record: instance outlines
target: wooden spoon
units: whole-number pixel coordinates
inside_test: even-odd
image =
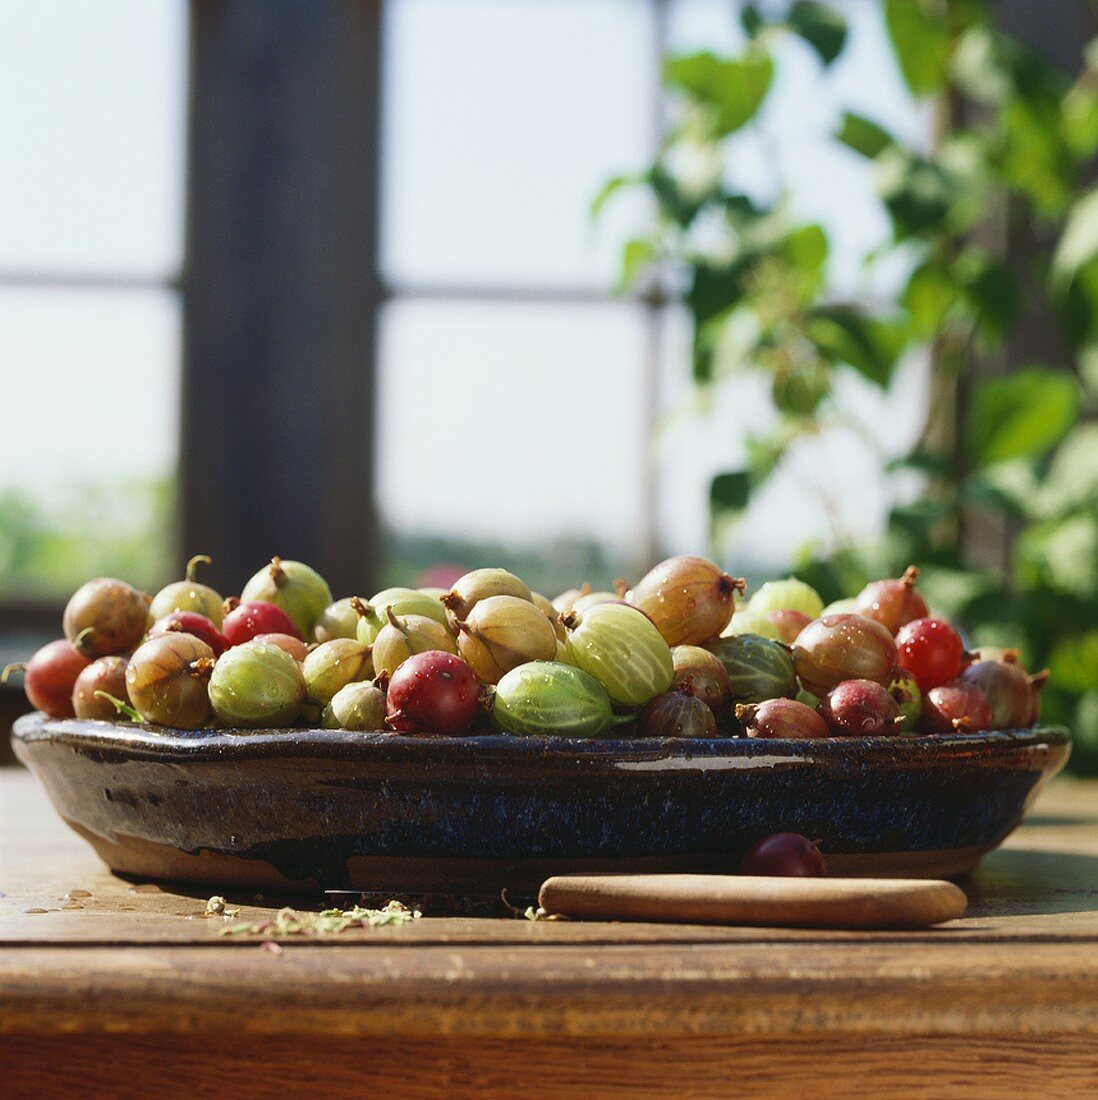
[[[906,929],[931,926],[962,916],[967,906],[966,894],[951,882],[936,880],[729,876],[691,874],[575,874],[552,877],[542,884],[538,902],[545,911],[573,918],[841,929]]]

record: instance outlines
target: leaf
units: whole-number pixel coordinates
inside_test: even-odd
[[[1069,376],[1040,368],[1031,368],[1006,377],[985,381],[976,390],[967,423],[967,435],[971,456],[978,467],[1011,458],[1040,456],[1050,450],[1070,429],[1079,412],[1079,394],[1076,384]]]
[[[751,48],[739,58],[721,58],[708,51],[669,58],[664,65],[665,80],[671,86],[687,94],[710,111],[712,136],[724,137],[740,129],[756,115],[772,83],[774,67],[769,55],[757,48]]]
[[[823,357],[829,361],[845,363],[882,388],[889,384],[897,359],[905,343],[903,328],[895,322],[887,322],[868,318],[849,306],[819,307],[812,312],[806,324],[806,334]]]
[[[1073,206],[1067,217],[1065,225],[1053,257],[1050,274],[1053,289],[1063,295],[1080,269],[1098,254],[1098,188],[1094,188],[1081,197]]]
[[[996,345],[1005,338],[1021,315],[1024,303],[1019,285],[1012,271],[1004,264],[993,260],[974,250],[970,250],[958,258],[954,266],[956,280],[960,285],[985,338]]]
[[[709,498],[711,515],[715,522],[737,517],[747,507],[752,487],[752,476],[747,470],[717,474],[711,482]]]
[[[592,217],[597,217],[611,197],[624,187],[637,184],[643,181],[641,177],[632,175],[626,176],[614,176],[602,186],[592,201],[590,212]]]
[[[966,184],[937,161],[928,160],[896,147],[889,147],[880,154],[876,162],[878,166],[878,189],[893,221],[893,235],[897,242],[918,234],[939,229],[956,204],[966,196]]]
[[[646,238],[637,238],[627,241],[623,248],[622,255],[622,264],[619,279],[620,288],[626,289],[634,285],[638,278],[651,263],[655,255],[655,250],[651,241]]]
[[[836,139],[866,158],[873,159],[886,149],[895,144],[895,140],[883,127],[862,115],[847,111],[843,113],[841,126],[835,135]]]
[[[958,300],[957,288],[950,275],[932,260],[928,260],[913,271],[901,296],[901,304],[909,313],[915,334],[922,339],[929,339],[936,335],[944,326],[949,313]]]
[[[825,66],[831,64],[842,52],[847,36],[847,22],[834,8],[809,0],[798,0],[791,8],[786,18],[786,23],[790,30],[806,41],[816,52]]]
[[[802,273],[810,275],[818,273],[827,260],[829,249],[828,237],[822,227],[816,224],[809,224],[792,229],[782,241],[779,247],[779,252],[788,263]]]
[[[748,2],[742,6],[740,14],[740,22],[745,34],[750,39],[754,39],[765,25],[765,21],[759,9],[757,4]]]
[[[885,0],[885,16],[889,37],[903,76],[910,90],[917,96],[929,95],[942,90],[947,83],[950,46],[949,28],[943,12],[924,0]]]

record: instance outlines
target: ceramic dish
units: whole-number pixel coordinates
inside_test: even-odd
[[[788,830],[818,839],[834,873],[945,876],[964,874],[1016,827],[1040,786],[1063,766],[1071,749],[1067,731],[1047,726],[1013,732],[811,740],[575,740],[555,738],[401,736],[301,729],[262,731],[173,731],[136,725],[49,719],[37,713],[18,720],[14,730],[15,753],[41,780],[58,812],[114,870],[135,876],[239,888],[364,890],[372,893],[496,897],[502,888],[529,892],[547,875],[576,870],[734,870],[742,851],[767,834]]]

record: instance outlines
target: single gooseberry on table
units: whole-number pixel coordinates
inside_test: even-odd
[[[673,673],[672,688],[681,687],[698,698],[710,708],[717,723],[723,722],[729,715],[732,703],[729,679],[723,664],[715,654],[700,646],[682,645],[672,648]]]
[[[64,611],[63,628],[66,637],[76,649],[89,659],[128,651],[140,642],[148,624],[149,598],[125,582],[111,578],[98,578],[83,585],[72,595]]]
[[[116,699],[125,704],[129,703],[126,680],[127,658],[119,655],[110,655],[96,660],[83,669],[76,680],[72,694],[72,705],[76,717],[82,719],[109,721],[117,719],[119,709],[112,700]]]
[[[215,663],[214,651],[204,642],[190,634],[170,632],[144,642],[133,654],[126,668],[127,693],[131,704],[145,722],[183,729],[201,728],[208,720],[210,711],[208,686]]]
[[[803,629],[793,644],[793,652],[798,678],[806,690],[821,698],[842,681],[864,679],[886,685],[896,663],[897,645],[890,632],[878,622],[856,614],[835,614],[816,619]]]
[[[210,564],[212,559],[206,555],[198,555],[191,558],[187,564],[184,580],[173,582],[161,589],[153,598],[148,611],[154,622],[175,611],[189,611],[206,616],[219,629],[224,616],[223,597],[210,586],[197,582],[195,576],[199,563]]]
[[[855,611],[880,623],[895,635],[901,627],[914,620],[927,617],[929,612],[926,602],[916,588],[919,571],[915,566],[909,566],[900,578],[874,581],[866,585],[855,599]]]
[[[282,608],[293,621],[301,638],[311,638],[317,621],[333,601],[330,589],[326,581],[311,567],[299,561],[285,560],[276,556],[249,580],[241,593],[241,601],[270,603]],[[262,632],[288,632],[273,629]]]
[[[496,686],[492,699],[491,720],[496,730],[520,736],[552,736],[582,738],[596,737],[606,732],[621,720],[614,714],[609,696],[597,679],[580,669],[557,661],[534,661],[517,667],[504,675]]]
[[[641,712],[638,722],[638,732],[641,737],[710,739],[718,736],[717,726],[712,711],[702,700],[682,689],[673,689],[656,696],[647,703]]]
[[[299,639],[305,638],[297,625],[283,609],[271,603],[260,601],[247,601],[234,603],[223,619],[222,633],[229,647],[234,647],[265,634],[286,634]]]
[[[993,716],[991,705],[981,689],[973,683],[962,680],[955,680],[949,683],[932,688],[924,696],[921,721],[924,726],[935,733],[968,732],[992,728]]]
[[[844,681],[832,689],[820,702],[818,711],[834,736],[877,736],[898,732],[902,722],[899,705],[887,688],[873,681],[861,679]]]
[[[186,633],[195,636],[210,646],[216,656],[220,656],[227,647],[226,639],[209,618],[196,612],[186,611],[173,611],[158,619],[148,631],[147,638],[157,637],[167,633]]]
[[[748,736],[767,739],[778,738],[798,739],[827,737],[829,733],[828,725],[815,709],[798,700],[783,698],[775,698],[755,704],[738,704],[734,712]]]
[[[759,841],[744,855],[740,869],[741,874],[756,876],[804,877],[821,877],[827,874],[826,863],[818,848],[818,844],[798,834],[785,832],[774,834]]]

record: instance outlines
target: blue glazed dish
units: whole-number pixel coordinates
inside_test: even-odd
[[[819,840],[833,874],[963,875],[1015,828],[1041,785],[1064,765],[1071,747],[1066,730],[1045,726],[1019,731],[809,740],[713,739],[576,740],[559,738],[397,736],[325,730],[176,731],[138,725],[51,719],[37,713],[18,720],[13,733],[16,754],[40,779],[59,813],[118,873],[244,889],[350,890],[389,895],[498,897],[500,890],[531,891],[549,874],[580,870],[732,870],[747,847],[772,832],[793,831]]]

